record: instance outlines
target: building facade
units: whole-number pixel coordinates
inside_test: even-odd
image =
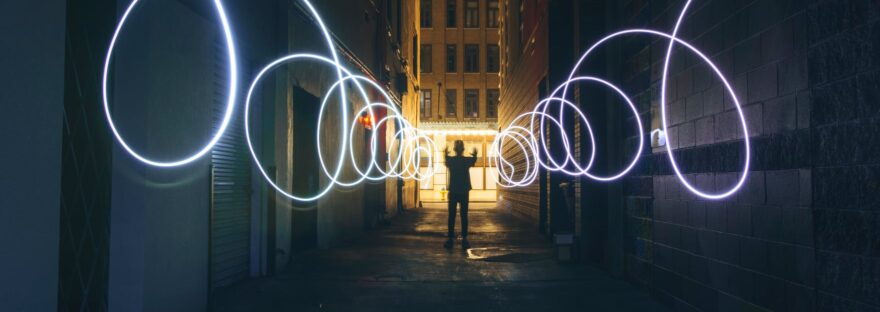
[[[474,190],[471,194],[473,200],[494,201],[496,196],[495,170],[490,167],[489,147],[497,130],[498,108],[500,100],[500,45],[499,30],[501,9],[499,0],[420,0],[421,5],[420,20],[421,32],[420,49],[420,128],[431,134],[437,148],[432,163],[422,162],[422,171],[427,171],[431,165],[435,173],[431,180],[423,181],[420,185],[422,200],[443,200],[447,182],[443,154],[444,147],[451,147],[455,140],[465,140],[466,154],[477,148],[479,158],[477,167],[472,168],[471,176]]]

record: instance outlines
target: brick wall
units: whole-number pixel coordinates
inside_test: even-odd
[[[533,109],[535,104],[539,102],[539,84],[547,74],[548,66],[548,51],[546,11],[547,7],[546,1],[538,1],[534,3],[536,9],[532,12],[534,19],[534,27],[525,30],[528,34],[525,41],[521,41],[519,14],[520,0],[502,1],[503,13],[501,32],[503,49],[502,56],[501,95],[499,107],[499,125],[503,128],[511,124],[516,117]],[[525,187],[511,188],[499,188],[499,206],[539,223],[540,186],[537,182]],[[507,159],[516,166],[516,172],[520,173],[525,171],[526,165],[525,155],[513,144],[503,146],[502,151]],[[522,177],[517,173],[516,179]]]
[[[638,171],[626,178],[625,275],[678,310],[714,311],[747,309],[785,311],[877,311],[880,307],[880,218],[877,208],[880,194],[880,127],[877,122],[880,111],[880,53],[880,0],[743,1],[694,1],[679,36],[706,52],[732,81],[746,113],[753,150],[750,176],[741,192],[724,201],[706,201],[691,195],[677,180],[662,149],[647,152]],[[726,189],[735,182],[743,160],[742,132],[734,106],[718,81],[700,60],[678,48],[670,69],[668,97],[669,139],[689,182],[707,190]],[[620,73],[635,101],[657,105],[663,57],[668,43],[662,40],[645,41],[644,49],[625,49]],[[611,28],[644,26],[668,32],[685,1],[631,1],[618,2]],[[638,105],[645,115],[651,115],[651,105]]]

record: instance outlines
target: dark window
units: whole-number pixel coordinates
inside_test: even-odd
[[[488,2],[487,13],[487,28],[497,28],[499,25],[499,0],[491,0]]]
[[[470,73],[479,72],[479,46],[474,44],[466,44],[465,47],[465,67],[464,71]]]
[[[422,90],[421,93],[420,109],[421,113],[421,117],[426,118],[430,118],[432,111],[432,92],[429,88],[428,90]]]
[[[448,28],[457,28],[457,0],[446,0],[447,4],[446,13],[446,23]]]
[[[421,28],[432,28],[432,12],[431,8],[432,4],[432,0],[421,0],[420,7],[420,12]]]
[[[412,60],[414,64],[411,68],[412,72],[413,75],[417,75],[420,70],[419,63],[419,51],[418,38],[417,36],[413,36],[412,41]]]
[[[491,73],[495,73],[499,72],[500,64],[499,66],[500,53],[498,45],[491,44],[487,46],[487,72]]]
[[[479,118],[479,91],[476,89],[469,89],[465,91],[465,118]]]
[[[446,71],[452,73],[457,72],[457,46],[453,44],[446,46]]]
[[[497,118],[497,110],[500,94],[499,89],[487,89],[487,101],[486,114],[487,118]]]
[[[476,0],[465,0],[465,28],[480,28],[479,13],[479,2]]]
[[[421,62],[421,73],[432,73],[432,46],[429,44],[422,44],[421,47],[420,64]]]
[[[457,91],[453,89],[448,89],[446,92],[446,117],[457,117]]]

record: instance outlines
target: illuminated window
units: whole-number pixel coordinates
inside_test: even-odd
[[[457,45],[451,44],[446,46],[446,71],[452,73],[457,72],[457,61],[456,63],[457,55]]]
[[[499,25],[499,0],[490,0],[488,4],[487,11],[487,27],[492,28],[497,28]]]
[[[465,47],[465,67],[464,71],[468,73],[474,73],[479,72],[479,46],[474,44],[466,44]]]
[[[421,0],[420,7],[420,12],[421,28],[432,28],[432,22],[431,15],[432,17],[432,12],[431,8],[432,2],[431,0]]]
[[[457,0],[446,0],[447,4],[446,13],[447,14],[446,18],[447,28],[457,28]]]
[[[479,13],[479,2],[476,0],[465,0],[465,28],[480,28]]]
[[[497,110],[500,94],[499,89],[487,89],[487,101],[486,114],[487,118],[497,118]]]
[[[432,110],[432,91],[429,89],[421,91],[421,98],[420,105],[421,117],[426,118],[430,118]]]
[[[446,117],[457,117],[457,90],[451,89],[446,90]]]
[[[421,73],[432,73],[432,46],[429,44],[422,44],[421,47],[421,57],[420,61],[421,65]]]
[[[476,89],[469,89],[465,91],[465,118],[479,118],[479,91]]]
[[[487,45],[487,72],[492,73],[498,73],[500,68],[499,62],[500,57],[500,53],[499,46],[494,44]]]

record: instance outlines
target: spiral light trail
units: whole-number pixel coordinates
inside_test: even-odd
[[[612,83],[596,77],[584,76],[577,76],[580,67],[589,57],[594,50],[610,40],[627,35],[648,35],[667,39],[669,43],[664,60],[661,85],[660,105],[662,128],[663,133],[667,133],[667,85],[673,49],[676,45],[683,46],[709,66],[722,83],[733,101],[741,123],[744,140],[745,160],[737,182],[724,191],[713,193],[698,189],[687,180],[676,162],[671,144],[665,144],[667,154],[674,172],[680,181],[690,192],[705,199],[716,200],[727,198],[741,189],[747,177],[751,159],[751,150],[746,119],[739,101],[729,81],[712,61],[699,50],[687,42],[677,37],[678,31],[692,0],[688,0],[679,15],[671,34],[648,29],[633,29],[618,31],[603,38],[595,43],[583,54],[575,65],[566,81],[552,92],[549,97],[539,102],[533,110],[516,117],[511,124],[500,132],[493,142],[491,148],[498,157],[492,161],[498,169],[499,183],[502,187],[517,187],[527,185],[535,181],[541,168],[549,171],[560,172],[573,176],[583,176],[595,181],[608,182],[620,179],[633,169],[642,155],[645,143],[645,132],[637,108],[623,91]],[[632,111],[638,130],[639,143],[637,151],[628,166],[618,173],[605,177],[595,175],[591,170],[596,153],[596,139],[586,114],[567,98],[569,86],[577,82],[593,82],[612,89],[625,100]],[[573,145],[564,128],[565,114],[570,110],[577,116],[576,120],[585,125],[590,141],[591,151],[586,165],[581,165],[573,149]],[[564,151],[562,156],[554,156],[546,143],[551,137],[547,132],[548,127],[556,128],[558,134],[554,138],[558,139]],[[517,173],[514,157],[523,157],[524,170]],[[504,148],[512,146],[513,153],[505,155]],[[553,107],[559,113],[555,116],[549,113]]]
[[[244,103],[244,127],[247,146],[256,166],[268,184],[281,194],[292,199],[305,202],[317,200],[329,193],[335,187],[352,187],[367,181],[378,181],[388,178],[396,178],[424,181],[433,175],[433,155],[436,148],[430,136],[433,132],[416,129],[396,107],[388,93],[377,83],[362,75],[353,74],[340,61],[331,35],[317,11],[309,0],[302,0],[309,13],[314,17],[326,42],[330,57],[307,53],[295,53],[280,58],[263,67],[250,84]],[[503,187],[521,187],[531,184],[536,180],[541,169],[583,177],[600,182],[616,181],[630,172],[637,164],[644,150],[646,132],[637,108],[626,93],[609,81],[594,76],[578,76],[579,69],[595,49],[613,39],[624,36],[643,35],[663,38],[669,41],[662,72],[660,103],[662,131],[667,132],[667,103],[666,96],[669,66],[674,46],[680,45],[696,55],[710,67],[723,84],[733,101],[741,122],[744,140],[745,158],[742,171],[736,184],[723,191],[712,193],[697,188],[687,181],[677,163],[671,145],[666,143],[666,150],[674,172],[683,185],[695,195],[708,199],[724,199],[735,193],[743,186],[748,174],[751,153],[746,118],[730,82],[707,56],[687,42],[677,37],[679,28],[691,3],[687,0],[670,34],[648,29],[633,29],[618,31],[597,41],[579,59],[568,78],[547,97],[536,104],[533,110],[513,118],[512,122],[495,136],[490,148],[498,156],[490,159],[490,165],[497,168],[499,185]],[[322,171],[329,182],[315,194],[293,194],[277,185],[269,176],[254,149],[251,137],[249,117],[254,91],[267,74],[283,65],[296,62],[313,62],[335,69],[338,78],[326,91],[322,99],[316,127],[316,151]],[[619,172],[608,176],[600,176],[592,171],[596,153],[596,139],[588,117],[576,104],[567,99],[569,87],[575,83],[590,83],[609,88],[625,101],[632,113],[638,129],[638,149],[626,167]],[[221,124],[210,140],[199,151],[181,159],[169,161],[158,161],[142,155],[129,146],[118,131],[110,112],[107,87],[110,67],[115,45],[127,19],[140,0],[133,0],[122,16],[112,37],[104,65],[102,87],[103,105],[108,124],[116,139],[125,150],[135,158],[148,165],[165,168],[181,166],[192,162],[209,152],[225,134],[234,112],[238,83],[238,63],[232,31],[220,0],[212,0],[221,22],[229,61],[229,93]],[[387,159],[376,157],[382,131],[371,131],[369,139],[369,160],[365,168],[357,162],[358,156],[355,146],[355,132],[360,116],[367,116],[372,130],[393,124],[396,139],[386,147]],[[336,162],[328,163],[321,133],[324,117],[334,94],[338,94],[339,121],[326,124],[327,128],[336,123],[343,139],[338,140]],[[574,152],[574,145],[565,128],[564,118],[567,113],[575,114],[575,120],[583,125],[589,138],[590,153],[585,165]],[[547,144],[551,137],[559,140],[564,151],[562,156],[553,154]],[[353,100],[347,98],[346,85],[352,85],[363,106],[355,109]],[[353,179],[345,181],[341,178],[347,160],[356,173]],[[366,89],[372,89],[382,96],[377,99],[370,98]],[[521,156],[524,168],[518,173],[516,157]],[[384,110],[388,114],[377,121],[376,110]],[[423,159],[428,160],[427,172],[420,172]],[[511,147],[511,153],[504,154],[504,147]],[[553,128],[557,134],[553,136],[547,130]],[[357,112],[349,117],[349,111]]]

